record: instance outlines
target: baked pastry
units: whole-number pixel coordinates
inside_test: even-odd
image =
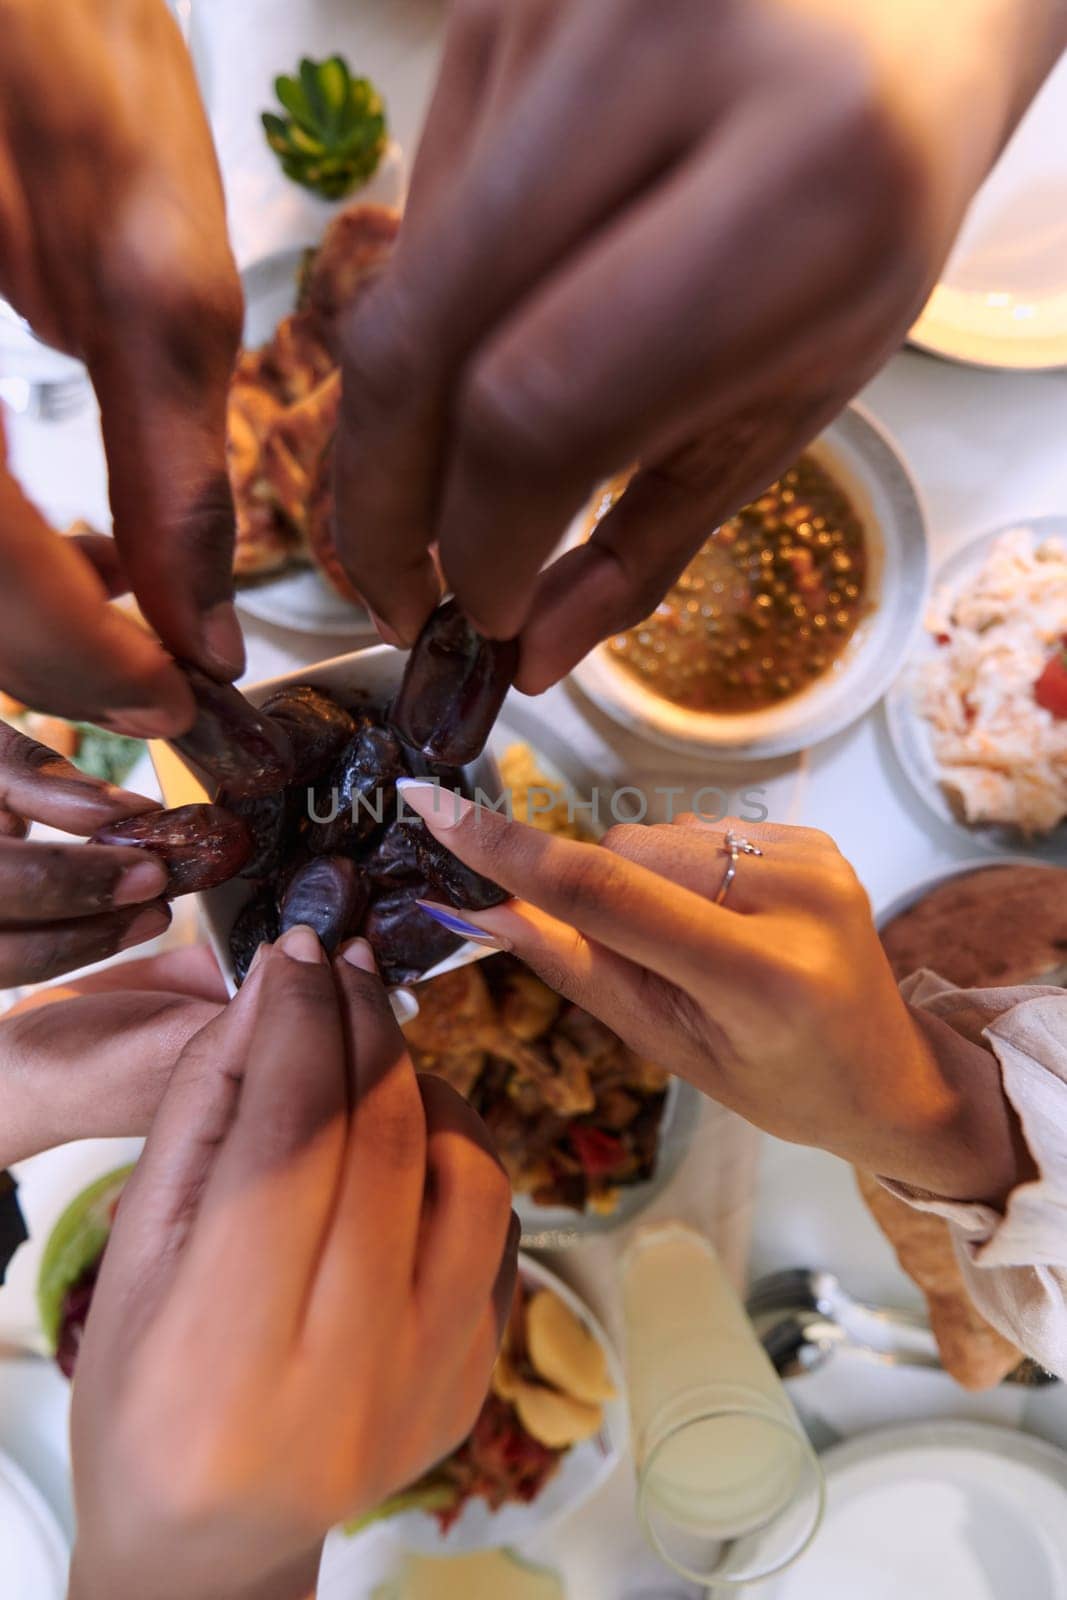
[[[881,930],[882,942],[898,981],[925,967],[960,988],[999,987],[1030,983],[1059,984],[1067,982],[1067,869],[1034,865],[988,866],[954,877],[935,887]]]
[[[982,1317],[971,1299],[954,1247],[948,1223],[941,1217],[914,1209],[885,1188],[874,1176],[857,1169],[856,1178],[862,1197],[895,1251],[901,1266],[923,1292],[944,1367],[963,1388],[976,1391],[994,1387],[1023,1360],[1022,1353]]]

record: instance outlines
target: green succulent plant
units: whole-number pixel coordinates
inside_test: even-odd
[[[367,78],[353,77],[343,57],[333,56],[321,62],[301,59],[298,76],[279,75],[273,87],[286,116],[264,110],[261,118],[269,145],[276,152],[286,176],[330,200],[342,199],[374,175],[385,151],[388,137],[385,107],[376,87]]]

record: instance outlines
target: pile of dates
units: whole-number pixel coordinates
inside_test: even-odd
[[[99,831],[93,842],[141,846],[162,858],[169,872],[168,896],[203,891],[239,875],[257,886],[232,928],[230,943],[238,982],[242,981],[260,944],[299,924],[311,925],[331,954],[344,939],[360,934],[372,944],[384,980],[393,984],[411,981],[448,956],[462,942],[418,907],[419,898],[475,910],[504,901],[505,891],[461,864],[403,804],[396,783],[405,776],[439,781],[446,788],[464,790],[463,768],[479,756],[513,678],[517,660],[516,643],[490,641],[477,634],[453,602],[447,602],[429,619],[409,659],[403,682],[391,708],[344,704],[308,684],[282,688],[257,710],[231,686],[218,684],[190,666],[185,669],[200,711],[196,723],[176,746],[219,785],[215,803],[140,814]]]

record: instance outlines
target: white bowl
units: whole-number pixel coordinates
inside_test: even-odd
[[[565,1455],[556,1473],[530,1505],[510,1504],[493,1513],[482,1498],[471,1499],[446,1535],[432,1515],[418,1510],[401,1514],[385,1524],[394,1538],[406,1548],[430,1556],[445,1556],[520,1544],[576,1510],[594,1496],[613,1471],[627,1448],[629,1429],[625,1376],[621,1360],[594,1314],[572,1289],[534,1258],[520,1254],[518,1267],[522,1280],[536,1289],[546,1288],[555,1293],[579,1319],[604,1350],[616,1397],[605,1404],[603,1428],[597,1437],[572,1447]]]
[[[837,734],[869,710],[889,687],[921,623],[928,579],[926,523],[918,492],[894,444],[865,411],[853,404],[834,421],[807,451],[829,470],[846,491],[866,527],[870,567],[868,585],[874,604],[835,665],[811,687],[782,703],[750,714],[702,713],[673,704],[648,689],[616,661],[606,643],[599,646],[574,669],[573,679],[591,700],[618,723],[673,750],[744,759],[763,759],[790,754]],[[572,526],[567,543],[572,546],[586,538],[587,513]]]
[[[345,703],[364,697],[371,703],[386,706],[400,685],[408,653],[383,644],[240,688],[248,700],[257,707],[280,688],[306,683],[332,694]],[[238,987],[228,938],[238,914],[255,892],[255,885],[237,877],[196,897],[213,951],[231,993]],[[203,771],[162,742],[154,741],[149,746],[166,807],[210,801],[215,787]],[[465,941],[453,954],[424,973],[418,983],[492,954],[492,949]],[[488,794],[497,794],[501,783],[492,757],[485,754],[467,770],[473,784]],[[418,1005],[403,1000],[412,985],[405,984],[393,992],[402,997],[397,1008],[401,1021],[415,1014]]]

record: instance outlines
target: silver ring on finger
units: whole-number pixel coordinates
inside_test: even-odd
[[[736,833],[732,830],[727,830],[722,849],[729,858],[723,880],[715,897],[714,904],[720,907],[724,905],[738,872],[738,863],[742,855],[763,856],[763,850],[745,837]]]

